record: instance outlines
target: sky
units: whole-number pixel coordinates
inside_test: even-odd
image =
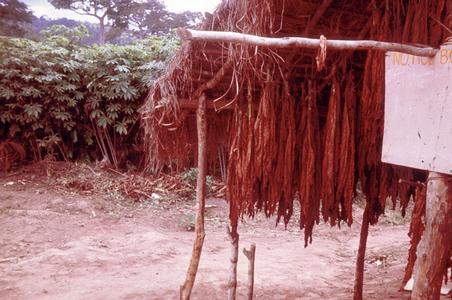
[[[34,15],[39,17],[44,15],[52,19],[63,18],[73,19],[83,21],[98,22],[94,17],[77,15],[78,14],[69,10],[64,10],[62,9],[58,10],[53,7],[47,0],[21,0],[28,5],[29,9],[33,11]],[[208,12],[212,12],[215,8],[220,2],[220,0],[163,0],[168,10],[175,12],[180,12],[189,10],[192,11]]]

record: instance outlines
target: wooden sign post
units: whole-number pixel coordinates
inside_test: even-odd
[[[443,275],[448,263],[452,249],[452,175],[452,117],[452,45],[444,45],[434,57],[426,58],[394,52],[388,52],[386,58],[386,75],[385,122],[382,157],[383,162],[405,166],[430,171],[427,186],[425,221],[426,228],[417,250],[417,258],[414,271],[414,284],[411,299],[439,299]]]

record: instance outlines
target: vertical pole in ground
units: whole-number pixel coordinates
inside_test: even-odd
[[[227,299],[230,300],[236,300],[237,276],[238,251],[239,245],[239,236],[236,229],[234,230],[237,232],[231,232],[231,231],[228,225],[227,230],[227,232],[230,239],[231,245],[231,255],[229,271],[228,290],[228,295]]]
[[[356,263],[355,276],[354,289],[354,293],[353,300],[363,300],[363,292],[364,270],[365,257],[369,225],[370,204],[369,201],[366,201],[366,205],[364,210],[361,228],[359,245]]]
[[[197,125],[198,147],[198,168],[196,192],[196,211],[195,232],[196,234],[193,246],[192,254],[189,266],[184,284],[180,287],[180,300],[186,300],[190,299],[191,292],[193,287],[197,272],[205,236],[204,221],[205,196],[206,192],[207,155],[206,146],[207,127],[206,122],[206,98],[205,94],[202,94],[199,99],[197,113]]]
[[[417,258],[414,269],[414,283],[411,300],[432,299],[439,299],[443,276],[445,272],[451,254],[452,242],[452,177],[447,175],[431,172],[430,171],[427,183],[426,205],[425,218],[425,230],[417,249]]]
[[[249,262],[248,263],[248,284],[247,299],[249,300],[253,300],[254,282],[254,276],[255,256],[256,246],[253,242],[250,247],[250,250],[243,249],[243,252],[247,258]]]

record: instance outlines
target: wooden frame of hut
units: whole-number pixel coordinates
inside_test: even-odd
[[[361,186],[366,199],[357,264],[355,299],[362,299],[364,254],[369,224],[375,224],[385,209],[386,198],[391,197],[394,208],[398,198],[403,214],[412,195],[415,205],[410,228],[411,245],[404,283],[411,277],[416,256],[416,249],[424,229],[424,222],[427,172],[383,163],[381,159],[384,113],[384,51],[352,48],[347,50],[329,49],[327,40],[368,40],[427,45],[436,48],[452,33],[452,0],[347,1],[329,0],[224,0],[215,12],[207,15],[199,30],[234,32],[270,38],[305,37],[318,39],[318,47],[271,47],[242,43],[194,41],[184,42],[165,74],[155,82],[143,110],[143,116],[149,168],[155,172],[164,169],[181,170],[197,162],[199,171],[197,192],[198,210],[194,253],[185,284],[181,289],[181,298],[188,300],[195,276],[204,237],[203,215],[206,168],[227,170],[227,197],[230,208],[231,237],[234,245],[238,243],[238,220],[245,215],[252,217],[260,211],[287,224],[293,213],[293,201],[300,201],[300,228],[304,229],[306,246],[312,242],[313,228],[322,219],[332,225],[353,224],[352,206],[357,184]],[[435,265],[438,274],[447,276],[451,251],[450,238],[445,243],[444,255]],[[429,295],[439,295],[437,282],[429,277],[431,287],[417,292],[413,299],[423,299],[422,293],[429,289]]]

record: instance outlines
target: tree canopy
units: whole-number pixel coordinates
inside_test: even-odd
[[[9,36],[15,36],[20,37],[25,35],[27,31],[26,26],[31,24],[33,15],[31,11],[28,9],[27,5],[17,0],[0,0],[0,35]]]
[[[165,34],[171,31],[172,28],[187,26],[193,24],[202,19],[202,15],[197,12],[190,12],[174,13],[167,10],[163,2],[159,0],[148,0],[144,2],[132,0],[50,0],[51,4],[60,9],[69,9],[81,15],[93,16],[99,20],[99,38],[98,42],[101,44],[113,40],[125,32],[133,33],[134,36],[141,38],[151,34]]]
[[[130,30],[137,36],[141,38],[150,34],[164,34],[169,33],[171,29],[179,27],[184,27],[198,22],[202,20],[202,14],[198,12],[193,12],[187,11],[180,13],[169,12],[163,3],[157,0],[151,0],[143,3],[134,3],[131,7],[129,19]]]
[[[51,4],[60,9],[69,9],[81,15],[93,16],[99,20],[99,28],[100,32],[99,39],[99,44],[104,44],[107,36],[117,35],[122,29],[127,28],[130,9],[132,2],[125,0],[50,0]],[[106,27],[109,27],[108,33]]]

